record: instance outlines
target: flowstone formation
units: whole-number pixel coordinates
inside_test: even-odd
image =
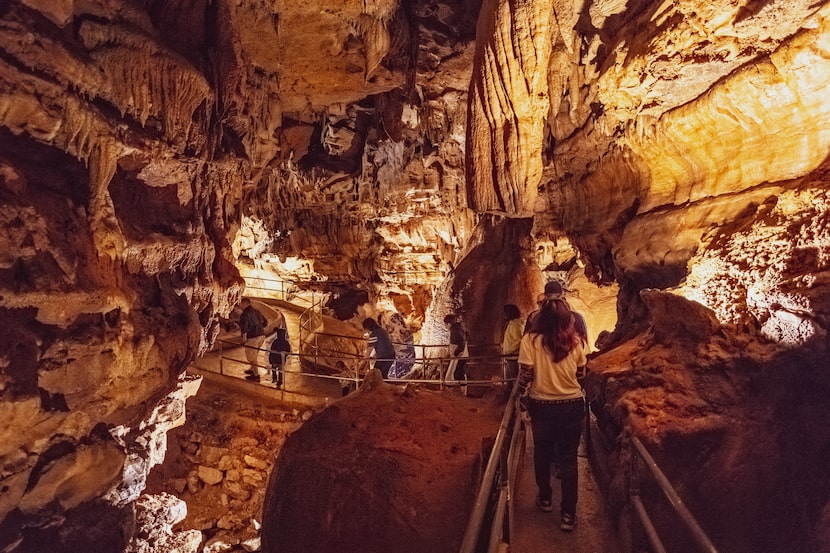
[[[318,267],[340,280],[383,280],[393,286],[403,274],[419,275],[426,262],[436,283],[460,257],[476,216],[464,207],[463,161],[464,121],[477,3],[346,3],[334,8],[313,3],[72,1],[24,1],[3,2],[0,10],[0,158],[4,255],[0,312],[3,323],[2,385],[4,425],[0,547],[32,552],[47,542],[54,551],[123,550],[140,529],[132,526],[134,500],[150,467],[164,452],[164,431],[180,417],[160,425],[153,415],[166,396],[188,389],[179,379],[188,363],[209,348],[242,290],[231,241],[243,213],[263,215],[272,230],[285,230],[299,252],[321,258]],[[423,312],[432,290],[413,279],[409,293]],[[176,520],[180,506],[169,504],[170,516],[140,516],[139,521]],[[380,244],[410,235],[410,246],[400,241],[399,254]],[[142,500],[142,509],[165,501]]]
[[[830,437],[812,422],[827,417],[828,291],[827,161],[830,150],[827,52],[830,8],[827,3],[750,3],[594,2],[580,10],[559,2],[552,12],[510,2],[492,2],[493,10],[480,19],[470,104],[486,106],[468,120],[468,193],[473,209],[534,217],[534,231],[561,230],[579,247],[593,280],[619,282],[618,325],[604,345],[608,352],[593,360],[595,404],[611,441],[635,433],[657,450],[719,544],[734,551],[826,550],[830,494],[820,468]],[[648,288],[665,289],[694,299],[715,310],[702,316],[700,307],[644,292]],[[535,44],[537,56],[509,46],[519,42]],[[547,59],[547,82],[539,82],[539,62]],[[770,531],[770,520],[794,529],[787,532]],[[539,153],[540,123],[545,138]],[[698,318],[707,323],[690,329]]]
[[[640,294],[648,312],[648,326],[616,347],[590,360],[586,389],[598,422],[602,441],[613,444],[609,465],[612,476],[609,489],[610,509],[626,522],[635,518],[628,500],[632,434],[641,439],[719,550],[740,552],[821,551],[827,550],[827,499],[830,492],[825,475],[824,460],[830,435],[821,422],[828,413],[823,393],[830,384],[823,355],[814,354],[823,346],[810,342],[795,350],[764,337],[760,328],[720,323],[712,310],[673,294],[647,289]],[[647,471],[640,468],[643,495],[668,550],[694,551],[692,537],[674,514]],[[787,521],[779,525],[769,525],[770,520]]]

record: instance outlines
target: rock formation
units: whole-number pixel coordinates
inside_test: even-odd
[[[392,550],[450,552],[459,550],[469,514],[457,506],[472,502],[498,427],[503,405],[501,399],[485,402],[423,389],[382,383],[376,370],[361,389],[319,413],[288,438],[271,475],[263,523],[263,550],[275,553],[325,551],[344,553],[352,551],[379,552]]]
[[[578,266],[603,294],[619,289],[617,326],[594,364],[598,384],[626,363],[620,351],[651,360],[642,375],[630,367],[635,392],[648,372],[673,374],[649,391],[691,387],[697,370],[721,370],[729,420],[797,423],[799,431],[770,430],[768,468],[814,482],[810,500],[781,502],[794,508],[805,552],[828,548],[830,491],[818,472],[830,439],[815,423],[827,415],[828,267],[828,154],[830,147],[829,3],[779,0],[702,2],[519,0],[384,0],[340,3],[203,0],[12,0],[0,4],[0,242],[3,251],[0,278],[0,411],[5,422],[0,437],[0,548],[26,552],[49,540],[60,551],[90,550],[89,542],[119,552],[135,535],[132,500],[161,449],[163,428],[158,409],[188,394],[182,374],[190,361],[208,349],[244,289],[239,270],[310,281],[322,291],[360,289],[385,309],[397,309],[426,341],[443,339],[439,321],[449,309],[460,311],[482,351],[499,339],[498,307],[509,300],[529,312],[545,276],[537,251],[550,243],[572,244],[579,253]],[[659,433],[638,419],[651,394],[603,389],[609,432],[638,433],[678,464],[701,432],[668,429],[684,410],[662,401]],[[750,431],[693,467],[694,478],[712,479],[723,463],[751,458]],[[646,289],[660,289],[698,301],[712,312],[662,299]],[[754,420],[754,389],[780,409]],[[666,321],[690,311],[700,325],[676,331]],[[748,498],[755,481],[737,474],[732,481]],[[765,548],[748,535],[729,541],[736,547]],[[777,449],[784,446],[803,453],[795,463]],[[719,354],[699,359],[714,339]],[[782,490],[780,479],[763,489]]]

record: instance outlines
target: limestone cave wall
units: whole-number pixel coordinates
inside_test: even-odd
[[[730,551],[826,550],[829,490],[819,468],[830,437],[813,423],[827,417],[827,363],[828,191],[827,36],[827,3],[753,2],[749,3],[593,2],[578,9],[554,2],[552,12],[508,1],[498,3],[479,30],[470,104],[485,106],[468,120],[468,194],[473,209],[534,218],[534,233],[564,232],[577,244],[593,280],[619,282],[618,324],[603,353],[590,362],[592,399],[611,441],[635,434],[656,451],[717,541]],[[520,41],[542,44],[529,59],[510,45]],[[662,289],[700,302],[687,305],[649,290]],[[759,521],[787,519],[789,532],[776,532]],[[547,61],[547,82],[539,82],[538,63]],[[628,452],[621,447],[617,474],[623,474]],[[701,303],[700,319],[711,322],[692,328]],[[681,551],[686,542],[681,537],[672,549]]]

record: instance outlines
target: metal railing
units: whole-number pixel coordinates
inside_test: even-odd
[[[299,307],[306,307],[313,306],[317,300],[316,298],[317,294],[311,289],[311,299],[306,298],[303,292],[309,290],[312,284],[318,284],[318,282],[271,278],[253,275],[245,275],[243,278],[246,284],[246,290],[253,290],[266,293],[261,295],[253,296],[261,299],[276,299],[288,302],[293,303]]]
[[[368,359],[361,355],[347,354],[341,351],[319,348],[311,354],[289,352],[284,354],[286,361],[282,369],[283,375],[294,373],[306,377],[333,380],[348,381],[356,387],[360,386],[375,362],[380,361],[403,361],[399,359]],[[438,385],[440,389],[462,386],[494,386],[516,381],[505,377],[476,380],[469,379],[459,380],[450,377],[450,369],[452,361],[460,359],[451,357],[416,357],[412,359],[403,360],[414,364],[408,375],[420,374],[424,377],[407,376],[397,379],[386,379],[387,383],[414,383]],[[219,374],[226,374],[225,366],[227,362],[243,365],[267,372],[272,370],[270,366],[259,362],[252,363],[244,353],[241,357],[229,353],[256,349],[257,357],[269,355],[270,351],[265,348],[258,348],[234,341],[220,338],[216,340],[219,369]],[[506,363],[513,358],[480,356],[466,358],[469,367],[479,363],[486,364],[491,367],[496,364],[500,364],[502,375],[505,375]],[[323,366],[334,366],[339,361],[343,361],[346,371],[334,374],[304,371],[302,367],[311,368]],[[419,370],[431,366],[433,370]],[[355,340],[365,341],[365,339],[350,337]],[[198,363],[193,364],[201,369]]]
[[[699,550],[708,553],[714,553],[718,551],[692,514],[686,507],[674,488],[643,444],[635,435],[631,439],[630,494],[630,500],[654,553],[666,553],[666,549],[650,517],[640,496],[640,486],[639,467],[641,460],[649,470],[680,520],[688,530]]]
[[[459,553],[483,552],[496,553],[501,543],[510,542],[510,532],[515,527],[513,503],[525,442],[526,430],[518,409],[518,381],[508,378],[507,363],[516,357],[497,357],[502,366],[502,378],[474,381],[468,380],[460,381],[449,378],[451,362],[458,358],[426,355],[433,348],[447,348],[447,344],[414,346],[422,354],[412,359],[414,369],[403,379],[386,379],[390,382],[437,384],[442,388],[459,385],[501,385],[513,381],[512,390],[473,505]],[[367,360],[361,355],[344,355],[343,351],[321,349],[317,336],[366,341],[362,338],[320,332],[323,328],[321,301],[312,291],[311,301],[295,292],[296,282],[252,276],[246,276],[246,288],[276,293],[282,301],[293,302],[299,299],[308,305],[299,317],[300,341],[312,350],[311,354],[283,353],[283,387],[286,383],[285,374],[296,373],[307,377],[351,382],[357,389],[366,376]],[[669,502],[674,512],[689,532],[699,550],[708,553],[719,552],[686,506],[644,445],[635,435],[631,437],[629,497],[653,553],[666,553],[666,549],[640,495],[640,463],[644,464]],[[302,371],[304,363],[319,365],[321,361],[350,362],[349,374],[324,374]],[[225,346],[251,348],[245,345],[219,338],[219,369],[224,375],[224,360],[251,366],[250,360],[225,356]],[[467,363],[494,362],[494,356],[465,357]],[[270,371],[271,367],[255,363],[256,368]],[[409,378],[419,369],[424,378]],[[277,287],[261,286],[266,282],[277,282]],[[253,348],[268,355],[268,350]]]
[[[511,529],[515,527],[512,501],[515,495],[518,472],[524,449],[524,440],[526,432],[518,410],[518,381],[515,381],[495,439],[468,522],[460,549],[460,553],[471,553],[482,551],[486,539],[487,553],[495,553],[502,542],[509,542]],[[490,526],[484,526],[489,516]]]

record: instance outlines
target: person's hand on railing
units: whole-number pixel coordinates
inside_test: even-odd
[[[522,419],[525,423],[529,423],[531,419],[528,407],[528,395],[520,395],[517,400],[518,403],[519,413]]]

